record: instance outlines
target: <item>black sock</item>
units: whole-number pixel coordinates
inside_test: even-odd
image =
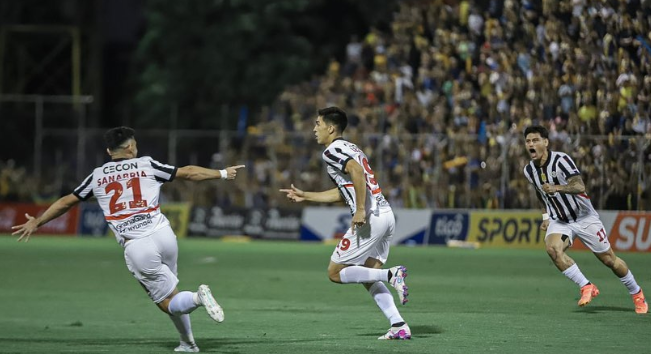
[[[392,272],[390,271],[392,270],[388,270],[388,280],[386,281],[390,281],[393,276]]]
[[[399,322],[394,324],[390,325],[393,327],[399,327],[405,325],[405,322]]]

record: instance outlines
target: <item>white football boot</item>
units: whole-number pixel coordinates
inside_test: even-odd
[[[199,299],[201,303],[205,308],[209,316],[215,321],[219,323],[223,322],[225,317],[224,312],[220,305],[216,301],[213,296],[210,289],[207,285],[200,285],[197,292]]]
[[[200,352],[200,351],[196,343],[189,343],[182,341],[181,341],[179,346],[174,349],[174,352]]]
[[[404,305],[408,302],[408,288],[405,282],[405,278],[407,277],[407,268],[403,266],[397,266],[390,268],[390,270],[392,277],[389,283],[395,288],[398,294],[401,304]]]
[[[377,338],[380,340],[407,340],[411,339],[411,332],[409,326],[405,324],[399,327],[391,327],[386,334]]]

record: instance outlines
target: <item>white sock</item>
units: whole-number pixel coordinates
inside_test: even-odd
[[[629,270],[627,274],[619,280],[626,286],[628,290],[631,295],[636,294],[641,290],[634,277],[630,270]]]
[[[389,290],[383,282],[377,281],[369,288],[369,292],[374,299],[376,303],[381,310],[389,321],[391,325],[397,323],[404,321],[399,312],[394,302],[393,296]]]
[[[183,291],[175,295],[170,302],[168,307],[169,313],[175,315],[186,314],[190,313],[200,306],[194,301],[194,293],[187,291]]]
[[[564,271],[562,272],[566,277],[574,282],[581,287],[582,287],[590,283],[588,279],[584,276],[578,267],[577,264],[573,264],[573,265]]]
[[[171,315],[169,316],[172,321],[177,329],[180,335],[180,340],[189,344],[195,344],[191,327],[190,316],[189,314],[182,314],[180,315]]]
[[[389,271],[386,269],[379,269],[371,268],[360,266],[350,266],[341,270],[339,274],[342,283],[372,283],[378,281],[388,281],[388,275]]]

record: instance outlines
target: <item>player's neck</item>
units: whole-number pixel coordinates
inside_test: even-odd
[[[545,150],[542,157],[541,158],[537,163],[534,160],[534,164],[538,166],[544,166],[547,161],[549,157],[549,153],[548,150]]]
[[[111,159],[114,161],[117,160],[121,160],[130,159],[136,157],[131,154],[126,153],[123,153],[119,154],[111,155]]]
[[[335,141],[341,139],[343,139],[341,135],[337,136],[336,136],[324,144],[326,148]]]

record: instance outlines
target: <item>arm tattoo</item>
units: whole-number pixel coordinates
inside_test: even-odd
[[[578,194],[585,193],[585,186],[583,181],[580,175],[569,178],[566,185],[558,185],[558,191],[562,193],[571,194]]]

